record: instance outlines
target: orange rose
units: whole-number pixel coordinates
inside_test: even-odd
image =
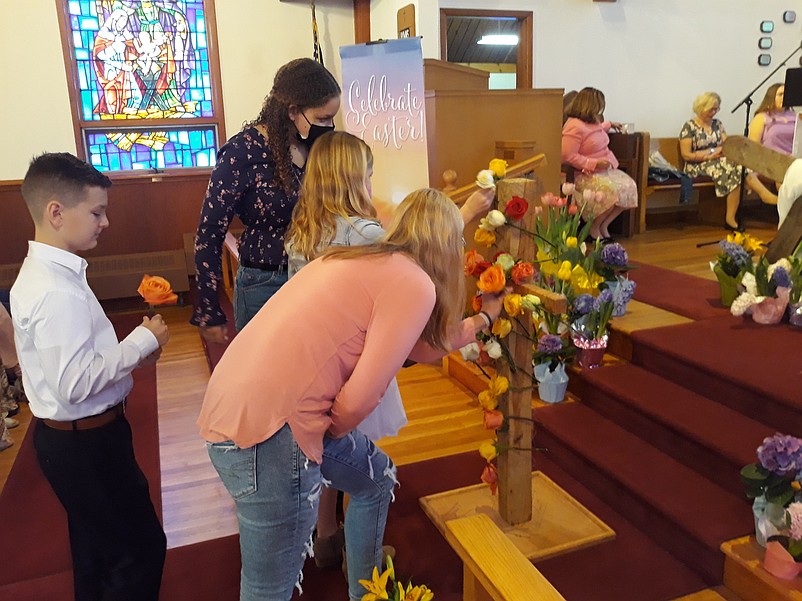
[[[522,261],[514,265],[511,271],[511,277],[517,286],[530,281],[534,275],[534,265],[531,263]]]
[[[178,301],[178,296],[172,292],[171,285],[166,279],[158,276],[152,276],[145,274],[137,291],[149,305],[167,305],[174,304]]]
[[[504,417],[501,411],[495,409],[493,410],[484,410],[484,425],[486,429],[493,430],[497,430],[502,426],[504,421]]]
[[[481,295],[477,295],[472,298],[471,303],[472,308],[475,314],[482,310],[482,299]]]
[[[495,466],[491,463],[487,463],[482,473],[481,478],[481,482],[488,484],[491,492],[491,494],[495,495],[497,491],[498,481],[498,477],[497,472]]]
[[[464,272],[466,276],[471,276],[478,277],[486,269],[490,266],[490,262],[484,260],[484,257],[475,250],[471,250],[464,255]]]
[[[506,278],[503,270],[501,266],[496,264],[491,266],[482,272],[477,283],[477,288],[483,292],[490,293],[497,293],[502,291],[506,284]]]

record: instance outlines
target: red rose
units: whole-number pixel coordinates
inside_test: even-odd
[[[518,220],[522,218],[528,210],[529,206],[528,202],[523,198],[514,195],[507,203],[504,209],[504,212],[507,217],[512,220]]]
[[[519,262],[514,265],[511,271],[511,277],[515,284],[518,285],[531,281],[534,275],[534,264],[527,262]]]
[[[504,421],[504,417],[500,410],[484,410],[484,425],[486,429],[491,430],[497,430],[503,425]]]

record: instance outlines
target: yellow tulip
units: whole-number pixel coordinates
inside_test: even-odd
[[[569,236],[565,241],[566,247],[569,248],[576,248],[578,244],[578,241],[576,237],[572,236]]]
[[[557,276],[560,280],[567,281],[571,279],[572,266],[570,261],[563,261],[558,270]]]
[[[545,276],[549,276],[553,275],[557,272],[558,266],[549,254],[538,248],[537,256],[540,266],[540,270]]]
[[[504,299],[504,308],[506,312],[510,317],[514,317],[523,313],[522,304],[522,299],[521,295],[517,294],[508,294]]]
[[[577,295],[586,293],[596,295],[598,287],[603,281],[603,277],[595,273],[595,272],[589,275],[580,265],[576,265],[572,271],[571,278],[571,282],[575,292]]]
[[[504,338],[510,333],[511,329],[511,323],[508,319],[500,318],[494,322],[492,329],[492,333],[496,336],[500,338]]]
[[[500,396],[508,391],[509,387],[509,382],[507,378],[503,376],[495,376],[490,379],[488,386],[489,391],[496,397]]]
[[[477,229],[474,234],[474,241],[478,244],[488,247],[492,246],[496,241],[496,236],[494,232],[481,229]]]
[[[484,390],[478,394],[478,399],[479,403],[483,409],[490,411],[495,410],[498,406],[498,400],[496,396],[492,394],[491,390]]]
[[[496,443],[493,441],[487,441],[480,444],[479,448],[479,452],[482,457],[488,462],[489,462],[495,459],[497,455]]]

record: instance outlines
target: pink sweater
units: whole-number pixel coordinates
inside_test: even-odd
[[[268,439],[288,422],[301,451],[314,462],[321,463],[324,433],[340,437],[356,427],[378,404],[389,383],[408,357],[418,361],[432,361],[444,354],[419,341],[420,334],[430,316],[435,300],[435,287],[426,273],[409,258],[399,253],[389,256],[341,260],[314,260],[279,290],[231,343],[211,376],[198,421],[201,436],[211,442],[233,441],[240,447],[247,448]],[[472,320],[464,320],[451,338],[455,349],[475,339]]]
[[[619,163],[609,148],[609,138],[607,131],[610,127],[610,122],[606,121],[602,123],[588,123],[576,118],[569,118],[563,126],[562,135],[561,161],[570,165],[577,169],[587,173],[596,171],[598,161],[603,159],[610,162],[610,168],[617,168]]]

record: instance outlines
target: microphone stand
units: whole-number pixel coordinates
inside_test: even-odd
[[[785,66],[788,61],[802,48],[802,42],[794,50],[753,89],[732,109],[731,114],[734,114],[742,105],[746,105],[744,136],[748,138],[749,131],[751,107],[753,103],[752,97],[755,92],[760,88],[778,71]],[[746,193],[746,188],[745,184],[746,176],[746,170],[742,165],[738,211],[736,214],[736,222],[741,223],[738,218]]]

